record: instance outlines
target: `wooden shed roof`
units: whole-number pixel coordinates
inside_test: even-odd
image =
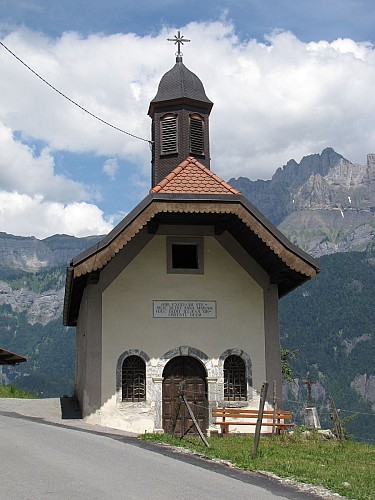
[[[24,357],[9,351],[0,348],[0,365],[16,365],[22,362],[26,362],[28,360]]]

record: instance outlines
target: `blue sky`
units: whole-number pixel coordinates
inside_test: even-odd
[[[154,97],[160,77],[174,65],[174,46],[165,40],[179,29],[192,42],[183,47],[185,65],[200,77],[214,106],[211,116],[211,168],[224,179],[241,176],[268,179],[291,158],[297,159],[330,146],[353,162],[365,164],[367,153],[375,152],[375,140],[373,84],[375,76],[375,8],[373,0],[285,0],[183,1],[65,0],[0,0],[0,41],[53,85],[96,115],[121,128],[149,140],[151,123],[147,113],[149,101]],[[147,142],[136,140],[101,124],[75,107],[41,82],[4,49],[0,49],[0,231],[41,238],[60,232],[81,236],[106,232],[144,197],[150,187],[150,152]]]
[[[93,0],[1,0],[0,5],[0,14],[2,21],[12,27],[23,25],[57,38],[63,31],[76,31],[86,36],[93,32],[112,33],[133,32],[140,35],[157,34],[163,25],[182,26],[193,20],[199,22],[208,22],[220,19],[224,14],[234,21],[239,37],[254,37],[259,39],[276,29],[290,30],[303,41],[333,40],[340,37],[347,37],[358,41],[373,40],[374,34],[375,15],[373,2],[369,0],[225,0],[191,0],[187,1],[171,0],[148,1],[110,0],[103,1]]]

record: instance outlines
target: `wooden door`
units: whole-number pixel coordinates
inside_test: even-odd
[[[204,367],[197,359],[187,356],[179,356],[168,362],[163,371],[163,403],[162,407],[163,417],[163,428],[165,432],[171,433],[173,430],[173,425],[176,415],[176,411],[178,405],[181,383],[184,382],[185,395],[187,400],[202,431],[205,433],[208,425],[208,404],[207,395],[206,372]],[[181,403],[176,423],[175,434],[182,435],[190,428],[189,433],[193,434],[197,433],[195,426],[192,427],[192,420],[184,403]]]

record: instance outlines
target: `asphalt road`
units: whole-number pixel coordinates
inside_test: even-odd
[[[296,491],[272,480],[255,474],[249,474],[188,455],[175,453],[168,449],[139,441],[134,438],[91,432],[55,424],[42,423],[36,419],[3,412],[0,416],[0,499],[52,499],[156,499],[244,499],[266,500],[283,499],[312,499],[312,495]]]

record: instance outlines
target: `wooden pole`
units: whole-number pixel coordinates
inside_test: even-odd
[[[339,416],[333,399],[332,396],[329,396],[330,414],[334,427],[337,436],[339,440],[345,440],[345,436]]]
[[[262,422],[265,403],[269,384],[268,381],[264,381],[262,385],[260,396],[260,401],[259,406],[258,417],[256,425],[254,441],[254,446],[252,456],[254,459],[256,456],[258,451],[261,429]]]
[[[184,394],[185,390],[185,381],[182,381],[179,385],[179,391],[178,395],[175,400],[175,413],[170,423],[170,430],[173,436],[175,434],[176,424],[177,426],[177,421],[180,411],[182,396]]]
[[[273,405],[274,411],[273,416],[272,435],[273,436],[274,436],[276,428],[275,423],[276,425],[277,407],[276,388],[276,380],[274,380],[273,383]]]
[[[202,440],[206,447],[209,447],[209,445],[201,429],[200,428],[198,423],[192,410],[191,409],[185,396],[185,394],[182,394],[182,400],[185,404],[187,408],[191,418]]]

